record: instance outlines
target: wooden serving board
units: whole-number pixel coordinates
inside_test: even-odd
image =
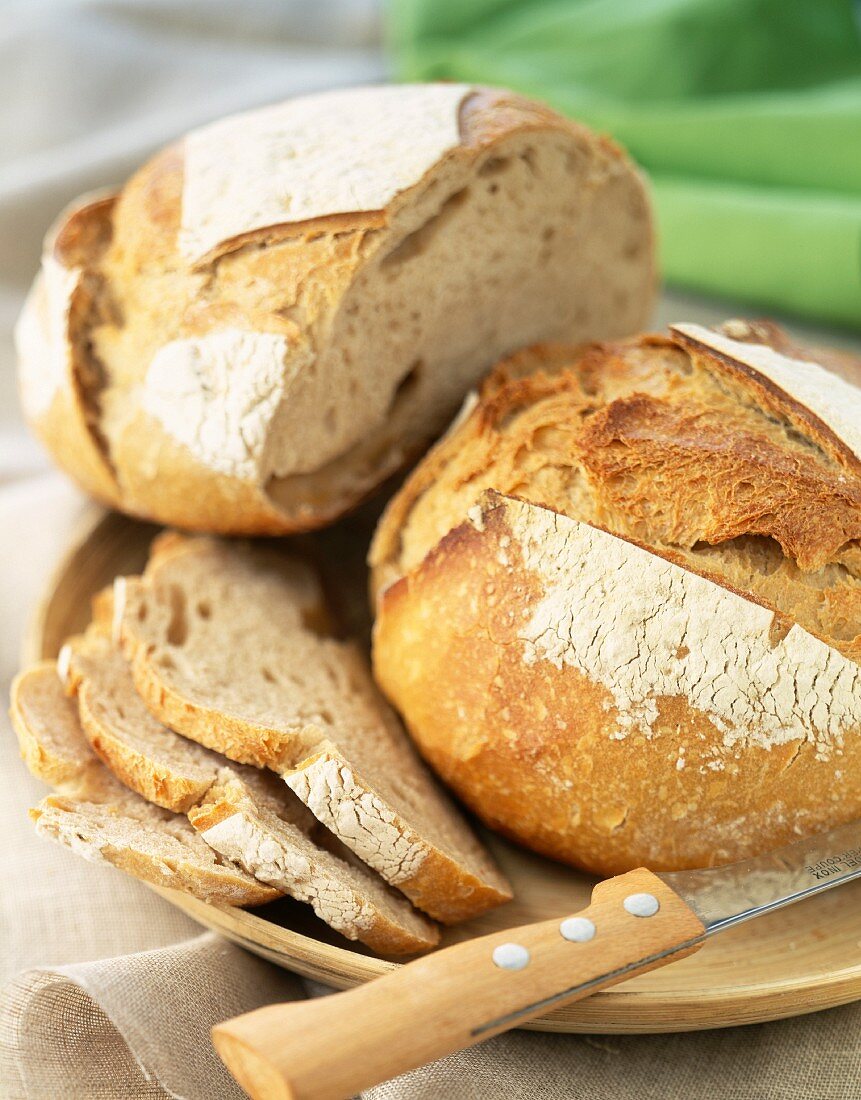
[[[684,1031],[751,1023],[806,1013],[861,998],[861,885],[860,881],[731,930],[707,943],[697,955],[554,1012],[525,1026],[542,1031],[614,1033]],[[315,918],[308,907],[286,899],[252,911],[214,907],[175,891],[158,891],[204,925],[276,964],[340,989],[376,977],[397,964],[378,958],[340,937]],[[117,574],[139,572],[156,529],[114,514],[98,514],[86,526],[53,577],[35,617],[26,644],[26,659],[54,657],[65,638],[83,627],[89,619],[89,598]],[[585,906],[593,879],[543,859],[488,834],[487,841],[514,885],[515,901],[474,921],[445,931],[444,943],[569,913]],[[350,629],[366,637],[368,629],[363,558],[374,516],[367,509],[333,531],[292,541],[321,563],[330,593]]]

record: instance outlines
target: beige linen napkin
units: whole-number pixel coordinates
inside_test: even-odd
[[[5,988],[0,1016],[0,1079],[8,1096],[17,1098],[54,1097],[240,1097],[244,1095],[212,1051],[208,1033],[213,1022],[266,1004],[304,996],[299,979],[250,955],[208,932],[176,945],[124,957],[25,972]]]

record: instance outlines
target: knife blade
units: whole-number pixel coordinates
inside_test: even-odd
[[[861,876],[861,822],[854,822],[825,833],[815,835],[753,858],[720,867],[673,872],[655,872],[656,877],[668,885],[701,919],[706,937],[837,886]],[[501,1026],[514,1026],[576,997],[577,993],[605,987],[611,975],[607,973],[580,985],[569,987],[506,1016],[487,1021],[475,1032],[478,1036],[499,1031]]]
[[[643,868],[597,883],[589,906],[578,914],[478,937],[435,952],[354,989],[310,1001],[268,1006],[213,1028],[215,1048],[235,1078],[254,1100],[294,1097],[306,1100],[339,1100],[410,1069],[483,1040],[562,1005],[695,952],[712,934],[861,877],[861,822],[855,822],[739,863],[711,869],[653,873]]]
[[[855,879],[861,876],[861,822],[853,822],[825,833],[817,834],[751,859],[717,868],[676,872],[658,872],[658,877],[687,902],[701,918],[709,935]]]

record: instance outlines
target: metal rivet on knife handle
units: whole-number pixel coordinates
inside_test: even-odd
[[[496,947],[492,954],[492,960],[497,967],[505,970],[516,971],[524,969],[530,963],[530,953],[526,947],[516,943],[506,943]]]
[[[634,916],[643,918],[650,917],[656,914],[660,908],[660,904],[657,898],[653,895],[649,893],[637,893],[628,896],[624,899],[623,904],[625,911]]]
[[[570,942],[583,943],[591,941],[596,934],[596,926],[590,919],[581,917],[571,917],[562,921],[560,925],[560,933],[564,939]]]

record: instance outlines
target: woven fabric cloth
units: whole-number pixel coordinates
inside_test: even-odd
[[[227,1011],[248,1010],[266,998],[298,996],[297,982],[207,934],[176,947],[105,962],[29,972],[8,986],[0,1027],[0,1075],[7,1096],[109,1100],[128,1097],[232,1098],[244,1095],[215,1059],[205,1056],[208,1023]],[[851,1100],[861,1094],[861,1007],[848,1006],[816,1015],[761,1026],[684,1035],[621,1037],[560,1036],[516,1033],[500,1037],[470,1051],[457,1054],[369,1091],[366,1100],[523,1100],[738,1100]],[[58,1019],[66,1025],[58,1037]]]
[[[242,1097],[242,1091],[211,1052],[208,1033],[213,1022],[279,1000],[304,996],[299,980],[209,933],[173,945],[118,958],[25,972],[6,986],[0,1026],[0,1078],[13,1097],[116,1097],[121,1096]]]

